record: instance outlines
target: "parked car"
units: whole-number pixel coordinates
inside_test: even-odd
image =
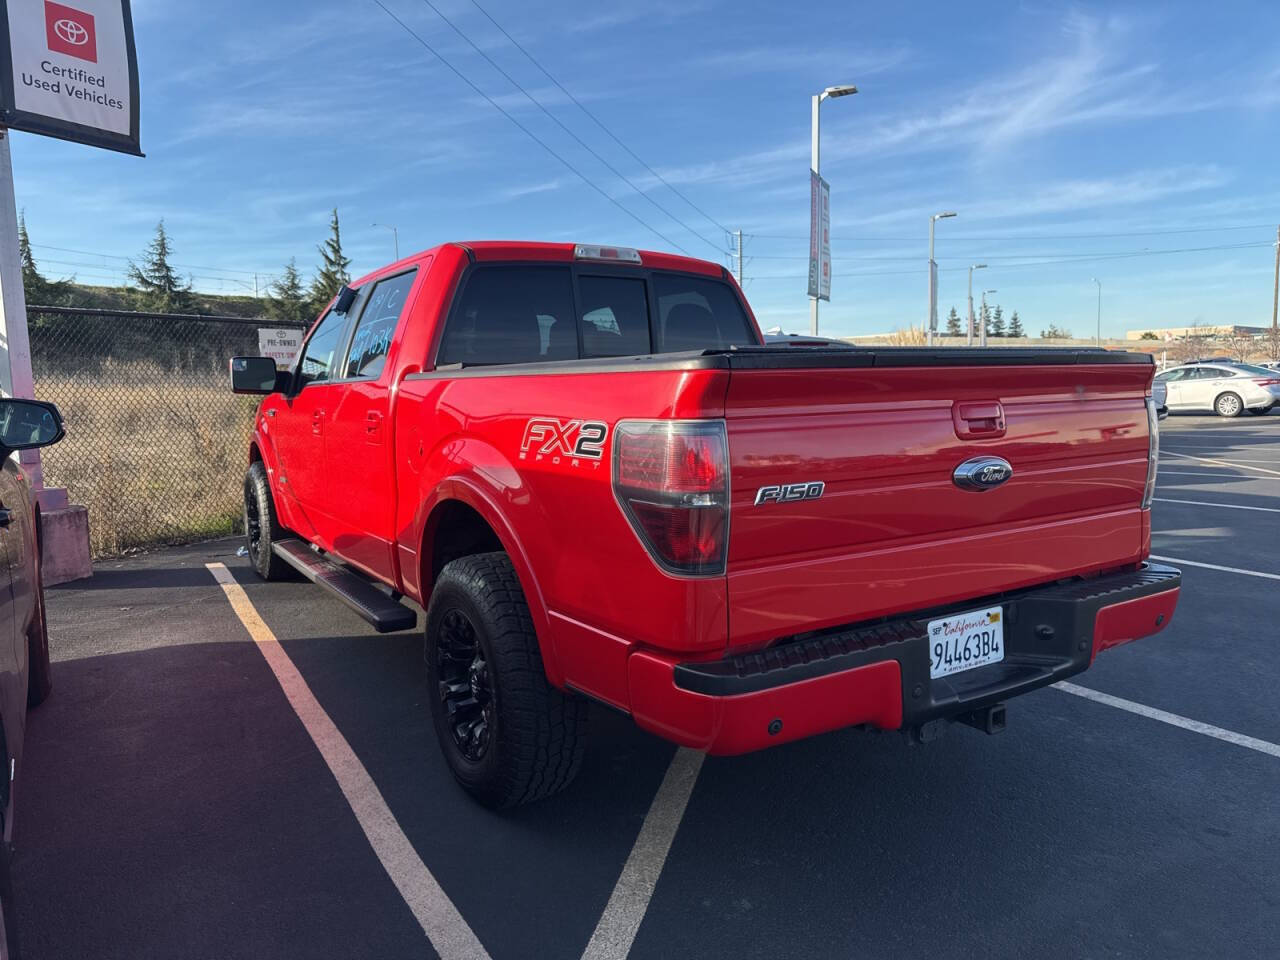
[[[766,333],[763,340],[767,344],[776,344],[798,346],[823,346],[848,347],[853,346],[847,341],[810,335],[777,333]]]
[[[1006,700],[1086,670],[1100,650],[1160,631],[1172,618],[1181,582],[1177,569],[1147,562],[1159,438],[1149,356],[1081,348],[922,349],[766,345],[741,291],[719,264],[665,254],[568,244],[448,243],[376,271],[340,292],[311,330],[291,370],[259,356],[231,359],[232,389],[261,395],[244,484],[248,560],[266,580],[297,570],[333,592],[380,630],[410,629],[418,621],[401,594],[424,606],[428,698],[440,747],[456,780],[483,804],[503,807],[548,796],[568,784],[582,760],[589,697],[627,713],[644,729],[696,750],[734,755],[849,726],[902,730],[922,742],[959,720],[992,734],[1004,728]]]
[[[1280,401],[1280,372],[1265,367],[1234,361],[1192,362],[1167,369],[1155,376],[1155,383],[1163,385],[1167,391],[1167,406],[1171,413],[1211,411],[1223,417],[1235,417],[1246,411],[1256,415],[1265,414]]]
[[[53,405],[25,399],[0,398],[0,548],[0,622],[7,637],[0,644],[0,762],[7,773],[0,781],[0,958],[8,958],[17,955],[17,933],[13,907],[14,889],[10,866],[16,799],[23,777],[23,749],[27,710],[43,702],[51,691],[51,673],[40,566],[41,546],[38,513],[28,485],[12,453],[56,443],[64,434],[61,418]]]

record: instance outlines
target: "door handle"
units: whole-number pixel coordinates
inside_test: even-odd
[[[367,441],[371,443],[379,443],[381,436],[381,427],[383,418],[381,413],[377,411],[368,411],[365,420],[365,429]]]
[[[1005,414],[1002,404],[997,400],[993,401],[958,402],[953,405],[953,422],[957,436],[962,439],[997,438],[1005,435],[1007,426]]]
[[[313,433],[318,434],[322,432],[322,426],[326,411],[317,409],[313,411],[312,418],[312,423]]]

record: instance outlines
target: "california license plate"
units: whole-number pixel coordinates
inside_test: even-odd
[[[1002,661],[1005,655],[1002,607],[997,606],[988,609],[967,612],[930,621],[928,625],[928,634],[931,659],[931,678],[939,678],[978,667]]]

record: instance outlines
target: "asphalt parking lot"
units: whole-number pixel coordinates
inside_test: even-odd
[[[451,783],[431,730],[417,633],[380,636],[309,583],[261,584],[227,540],[101,565],[94,579],[48,591],[55,695],[30,718],[14,860],[23,941],[28,958],[262,958],[487,956],[495,958],[607,956],[617,929],[635,930],[630,957],[1182,957],[1275,955],[1280,920],[1280,415],[1258,418],[1175,417],[1164,422],[1153,553],[1184,568],[1184,591],[1174,623],[1161,635],[1104,654],[1077,686],[1118,700],[1047,688],[1011,703],[1008,731],[993,738],[959,726],[933,744],[910,748],[900,736],[844,731],[738,759],[692,759],[604,708],[594,711],[586,766],[569,792],[536,806],[496,815],[473,804]],[[263,620],[256,644],[231,603],[241,595]],[[282,685],[271,634],[306,685]],[[225,590],[205,564],[225,564],[234,585]]]

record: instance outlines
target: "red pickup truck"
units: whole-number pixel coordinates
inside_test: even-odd
[[[416,626],[407,597],[426,609],[425,664],[437,737],[457,781],[483,803],[507,807],[561,790],[580,766],[588,697],[628,712],[642,728],[698,750],[733,755],[848,726],[899,729],[926,740],[956,719],[993,733],[1003,728],[1005,700],[1087,669],[1099,650],[1162,630],[1175,612],[1180,572],[1147,561],[1158,441],[1150,356],[1089,349],[854,348],[831,345],[766,345],[741,291],[720,265],[667,254],[569,244],[449,243],[388,266],[343,289],[311,330],[294,367],[278,371],[270,358],[233,358],[233,390],[266,395],[257,414],[244,493],[249,560],[269,580],[297,570],[327,587],[382,631]]]

